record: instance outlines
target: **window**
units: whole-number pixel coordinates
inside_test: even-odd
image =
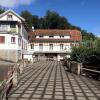
[[[0,31],[8,31],[8,25],[6,24],[0,24]]]
[[[27,42],[26,44],[26,51],[27,49]]]
[[[5,43],[5,37],[4,36],[0,36],[0,43]]]
[[[43,44],[39,44],[39,50],[43,50]]]
[[[53,38],[55,36],[51,35],[50,34],[49,38]]]
[[[31,49],[34,49],[34,44],[31,44]]]
[[[19,38],[18,41],[19,46],[21,46],[21,38]]]
[[[15,43],[16,41],[15,42],[15,37],[11,37],[11,43]]]
[[[63,50],[63,44],[60,44],[60,50]]]
[[[22,41],[22,50],[23,48],[23,39]]]
[[[7,15],[7,20],[12,20],[12,15]]]
[[[24,50],[26,46],[26,45],[25,41],[24,44]]]
[[[60,36],[60,38],[64,38],[64,36]]]
[[[53,50],[53,44],[50,44],[49,46],[49,50]]]
[[[43,38],[43,35],[39,35],[40,38]]]
[[[16,28],[16,25],[14,24],[10,24],[11,29],[12,28]]]

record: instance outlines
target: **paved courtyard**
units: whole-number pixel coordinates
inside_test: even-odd
[[[16,88],[13,88],[8,96],[8,100],[100,100],[100,91],[90,79],[85,78],[81,76],[78,76],[68,72],[65,72],[64,67],[63,67],[61,62],[51,61],[41,61],[43,62],[38,62],[26,67],[24,72],[21,76],[21,78],[19,84]]]

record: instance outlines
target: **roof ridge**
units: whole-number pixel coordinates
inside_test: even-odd
[[[0,18],[1,17],[10,12],[12,13],[23,21],[25,21],[25,19],[19,15],[11,9],[9,9],[4,12],[5,13],[0,14]]]

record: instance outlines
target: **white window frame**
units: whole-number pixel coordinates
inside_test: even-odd
[[[11,43],[14,44],[16,43],[16,37],[11,37]]]
[[[53,44],[49,44],[49,50],[53,50]]]
[[[63,44],[60,44],[60,50],[63,50],[64,46]]]
[[[39,50],[42,51],[43,49],[43,44],[39,44]]]

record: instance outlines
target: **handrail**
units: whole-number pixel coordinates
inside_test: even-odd
[[[12,66],[14,67],[9,67],[8,73],[8,77],[2,82],[0,86],[1,88],[0,100],[7,97],[6,96],[7,89],[9,89],[9,85],[10,87],[12,83],[13,85],[15,81],[15,87],[17,85],[18,81],[18,76],[17,75],[22,73],[23,69],[22,67],[26,66],[22,63],[25,63],[23,61],[19,61],[17,62]],[[11,83],[9,82],[14,81]],[[17,79],[16,80],[16,78],[17,78]],[[5,100],[6,100],[6,99],[5,98]]]
[[[82,70],[85,70],[93,72],[100,73],[100,71],[94,70],[87,68],[82,68]]]

